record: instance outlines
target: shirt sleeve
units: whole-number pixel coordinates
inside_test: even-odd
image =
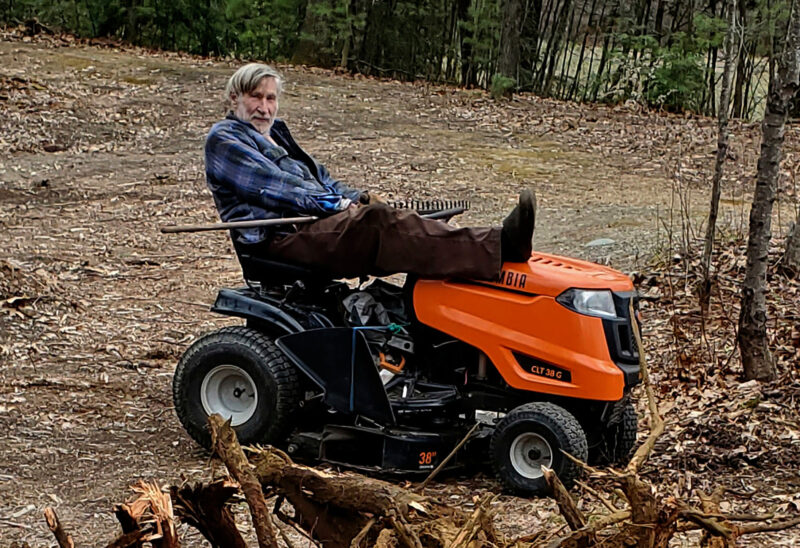
[[[313,215],[328,214],[346,209],[353,200],[345,195],[332,192],[313,181],[307,181],[301,177],[284,171],[273,161],[264,155],[243,137],[228,129],[220,129],[209,134],[205,145],[206,169],[210,175],[231,188],[242,201],[256,204],[267,209],[276,210],[285,210]]]
[[[344,196],[354,202],[358,202],[360,199],[363,192],[348,186],[344,183],[333,178],[323,164],[317,162],[320,179],[325,186],[331,188],[337,193]]]

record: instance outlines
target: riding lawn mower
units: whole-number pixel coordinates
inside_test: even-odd
[[[637,297],[630,279],[620,272],[584,261],[535,252],[525,263],[506,263],[497,281],[458,279],[431,280],[407,276],[402,286],[379,278],[356,284],[330,278],[321,272],[252,256],[237,249],[247,286],[220,290],[211,311],[244,319],[244,325],[223,328],[200,337],[183,355],[173,377],[173,396],[178,417],[189,435],[207,449],[212,445],[206,419],[215,412],[230,420],[242,444],[271,444],[285,449],[293,458],[386,474],[429,473],[469,434],[467,443],[447,465],[489,464],[508,492],[536,496],[547,492],[541,467],[551,467],[567,487],[576,479],[581,467],[563,453],[594,464],[626,461],[636,441],[637,419],[630,389],[640,381],[638,351],[633,333]],[[421,213],[447,220],[465,208],[417,207]]]

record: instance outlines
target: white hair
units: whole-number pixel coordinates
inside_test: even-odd
[[[283,78],[280,73],[270,66],[262,63],[250,63],[241,67],[232,75],[228,81],[225,89],[224,98],[227,105],[230,102],[232,95],[238,97],[246,93],[250,93],[257,88],[263,78],[274,78],[277,83],[277,90],[279,95],[283,89]]]

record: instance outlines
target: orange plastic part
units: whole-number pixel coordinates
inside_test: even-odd
[[[624,382],[622,371],[611,360],[601,319],[580,314],[568,309],[554,299],[568,288],[605,289],[620,292],[633,291],[633,284],[627,276],[615,270],[588,262],[535,252],[527,263],[506,263],[498,282],[460,282],[448,280],[419,280],[414,288],[413,301],[416,315],[422,323],[455,337],[483,351],[511,387],[523,390],[589,400],[616,401],[623,396]],[[522,366],[514,356],[513,352],[534,358],[540,364]]]
[[[396,374],[401,373],[405,365],[406,360],[403,355],[399,364],[394,364],[390,362],[386,359],[386,355],[382,352],[379,352],[379,366],[384,369],[388,370]]]

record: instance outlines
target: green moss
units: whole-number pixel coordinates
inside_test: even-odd
[[[761,401],[761,397],[759,396],[755,396],[757,397],[751,398],[752,399],[746,401],[741,404],[741,407],[749,409],[753,409],[757,407]]]
[[[96,66],[96,63],[89,59],[82,57],[70,55],[63,55],[59,57],[58,61],[60,65],[76,70],[82,70],[87,68],[90,66]]]
[[[126,76],[122,78],[124,82],[135,85],[150,85],[155,83],[155,80],[153,78],[145,77]]]
[[[574,176],[580,172],[596,164],[597,159],[589,154],[567,150],[557,143],[546,141],[540,141],[522,136],[513,146],[476,146],[471,143],[469,149],[464,151],[461,157],[474,164],[487,167],[500,174],[509,175],[513,178],[531,179],[540,178],[546,176],[552,177],[562,175]]]

